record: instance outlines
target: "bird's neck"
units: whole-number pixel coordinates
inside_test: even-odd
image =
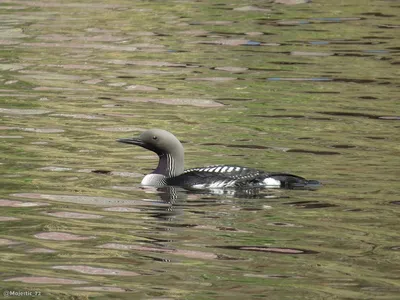
[[[183,151],[177,153],[173,155],[169,153],[164,153],[158,154],[159,158],[159,162],[157,168],[151,173],[154,174],[160,174],[165,176],[166,177],[172,177],[177,176],[183,173],[184,169],[184,158]]]

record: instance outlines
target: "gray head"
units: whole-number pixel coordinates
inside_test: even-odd
[[[184,150],[182,145],[178,139],[170,132],[160,129],[151,129],[142,133],[139,137],[118,139],[118,142],[136,145],[154,152],[159,156],[160,160],[157,169],[152,173],[166,175],[167,177],[176,176],[182,173],[184,169]]]

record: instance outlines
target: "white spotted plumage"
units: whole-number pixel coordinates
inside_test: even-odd
[[[244,167],[224,165],[213,165],[205,167],[188,169],[184,171],[184,174],[190,174],[193,172],[206,173],[203,175],[197,175],[201,177],[206,176],[202,179],[194,179],[193,184],[190,186],[194,189],[213,189],[236,188],[236,187],[247,183],[255,187],[267,187],[273,188],[280,187],[281,183],[279,180],[272,178],[260,171],[255,169],[249,169]],[[201,183],[196,183],[197,180],[204,181]],[[256,180],[254,182],[250,183],[252,180]],[[215,174],[214,178],[211,174]]]

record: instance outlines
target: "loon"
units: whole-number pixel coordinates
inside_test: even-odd
[[[118,139],[117,141],[123,143],[136,145],[144,148],[156,153],[159,157],[158,166],[152,173],[145,175],[140,185],[157,187],[172,186],[182,187],[186,189],[193,190],[225,189],[274,188],[297,189],[314,189],[320,185],[319,181],[309,180],[299,176],[285,173],[273,172],[267,172],[257,169],[232,165],[212,165],[184,170],[184,149],[180,141],[171,133],[165,130],[159,129],[150,129],[142,133],[139,137]]]

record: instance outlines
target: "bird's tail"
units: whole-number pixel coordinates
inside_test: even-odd
[[[306,185],[302,188],[304,189],[311,190],[315,190],[321,187],[322,185],[319,181],[315,180],[307,180]]]

